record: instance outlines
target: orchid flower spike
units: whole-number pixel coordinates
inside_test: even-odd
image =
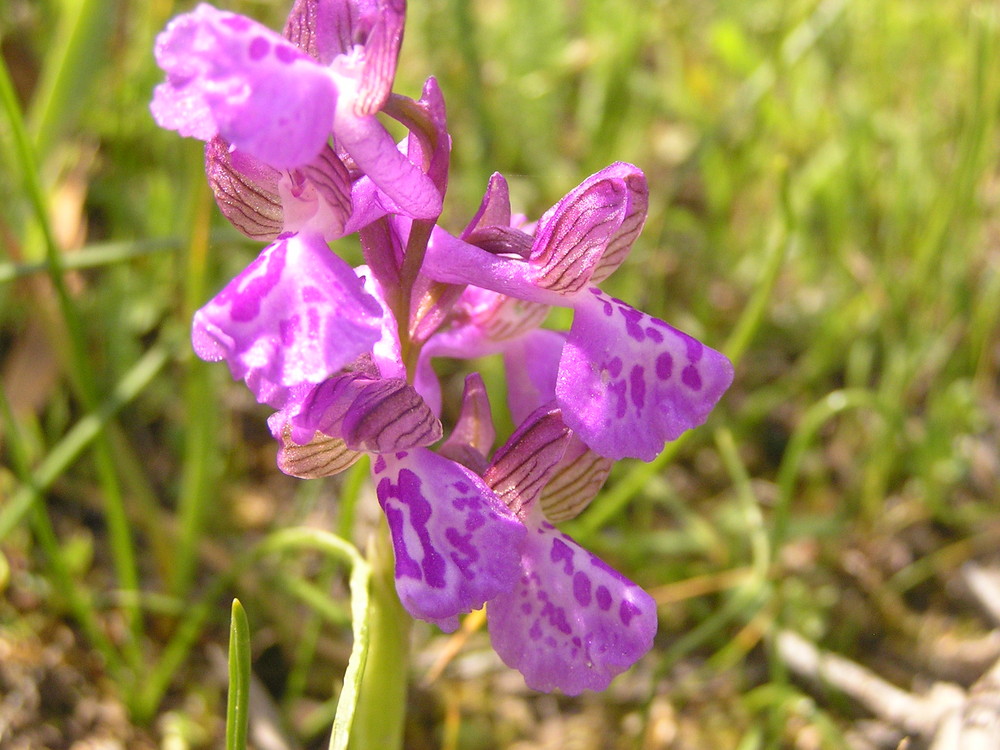
[[[649,190],[641,170],[618,162],[587,178],[532,224],[512,213],[506,180],[493,174],[479,209],[457,237],[436,226],[447,184],[451,142],[441,88],[429,77],[417,101],[392,92],[405,15],[405,0],[296,0],[282,34],[204,3],[174,19],[157,38],[155,56],[167,79],[156,88],[150,110],[160,126],[205,141],[206,175],[223,215],[243,234],[268,243],[258,257],[193,316],[192,347],[203,360],[224,361],[260,402],[276,410],[268,420],[282,472],[307,479],[335,475],[369,454],[375,491],[392,541],[396,591],[409,614],[452,631],[461,615],[485,605],[494,649],[533,689],[571,694],[603,689],[651,648],[658,622],[652,597],[551,525],[580,513],[602,487],[616,458],[654,459],[666,442],[703,422],[733,379],[733,367],[721,352],[605,293],[599,285],[622,263],[645,223]],[[502,353],[507,374],[508,407],[517,429],[495,454],[496,429],[485,384],[477,373],[468,376],[454,428],[443,443],[444,393],[430,361],[437,356],[464,359]],[[357,231],[366,265],[353,269],[327,243]],[[575,311],[568,332],[540,328],[552,305]],[[395,118],[408,132],[397,144],[377,117]]]

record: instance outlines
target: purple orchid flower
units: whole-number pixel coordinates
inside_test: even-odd
[[[513,509],[528,531],[520,553],[520,575],[517,585],[487,602],[488,624],[493,647],[505,663],[521,672],[530,688],[542,691],[560,690],[569,695],[606,688],[612,679],[640,659],[652,646],[657,624],[655,601],[639,587],[548,523],[539,501],[572,444],[572,436],[557,408],[542,407],[529,415],[502,448],[498,450],[484,476],[485,482]]]
[[[226,360],[235,379],[243,379],[259,401],[280,409],[302,397],[304,393],[369,350],[381,336],[382,307],[364,288],[362,281],[344,260],[333,254],[319,234],[301,233],[281,237],[263,250],[258,258],[194,315],[192,343],[198,356],[209,361]]]
[[[279,382],[282,398],[273,397],[271,403],[282,407],[268,422],[279,444],[278,465],[285,473],[306,478],[329,476],[346,469],[366,453],[375,456],[372,468],[378,499],[386,515],[395,553],[396,583],[401,602],[414,617],[430,621],[449,631],[458,627],[458,616],[480,607],[514,585],[519,574],[519,551],[526,531],[523,525],[476,473],[457,462],[425,448],[443,436],[439,420],[405,378],[395,321],[378,283],[366,268],[348,269],[362,287],[377,327],[376,336],[365,336],[367,349],[352,362],[333,368],[329,353],[341,347],[326,342],[320,347],[327,352],[326,362],[315,356],[316,370],[282,368]],[[302,289],[304,276],[274,275],[252,325],[246,326],[240,312],[266,285],[260,282],[254,290],[255,275],[233,283],[244,295],[232,294],[209,304],[217,338],[227,337],[234,343],[225,354],[235,375],[250,352],[273,340],[285,320],[296,318],[320,321],[325,312],[332,319],[317,327],[333,330],[343,326],[342,309],[326,302],[319,306]],[[289,351],[310,350],[317,343],[314,331],[304,326],[292,327],[281,345]],[[268,379],[256,374],[246,379],[251,387]],[[285,244],[296,243],[302,235],[293,235]],[[327,258],[335,257],[324,245]]]
[[[510,216],[503,179],[495,174],[474,228],[459,239],[436,227],[428,248],[423,271],[440,282],[475,285],[522,301],[573,308],[576,314],[562,350],[554,393],[567,424],[588,447],[611,459],[633,457],[651,461],[662,449],[663,443],[702,423],[733,379],[733,367],[724,356],[664,322],[607,295],[594,285],[608,276],[623,262],[645,219],[648,192],[642,172],[630,164],[616,163],[586,179],[540,219],[533,236],[502,222]],[[480,335],[480,351],[505,349],[505,345]],[[476,338],[474,330],[451,335]],[[506,303],[500,298],[493,303],[498,309]]]
[[[296,0],[282,35],[204,3],[173,21],[157,39],[156,60],[167,74],[150,105],[159,125],[206,141],[206,174],[222,213],[245,235],[270,242],[257,259],[194,315],[192,341],[200,358],[226,361],[235,379],[243,379],[258,400],[277,409],[267,422],[278,444],[278,465],[285,473],[304,478],[331,476],[370,454],[377,499],[385,514],[395,556],[395,583],[402,604],[413,616],[454,631],[460,615],[485,605],[495,651],[537,690],[601,690],[650,649],[657,625],[655,604],[645,592],[550,525],[577,515],[599,491],[617,457],[654,458],[666,441],[701,423],[732,381],[732,366],[724,356],[665,323],[605,294],[598,285],[622,263],[645,221],[649,192],[641,170],[619,162],[582,181],[533,225],[512,214],[506,181],[494,174],[478,212],[457,238],[435,226],[447,185],[451,142],[440,88],[430,77],[417,101],[391,93],[404,24],[404,0]],[[469,358],[500,353],[505,358],[510,412],[519,428],[490,459],[496,434],[484,382],[475,372],[467,378],[458,419],[448,439],[432,450],[443,436],[441,387],[431,366],[432,357]],[[367,266],[354,269],[332,252],[327,242],[358,230]],[[575,310],[568,333],[540,329],[551,305]],[[409,133],[398,145],[375,116],[381,112],[400,121]]]
[[[297,0],[286,29],[287,39],[248,18],[201,4],[192,12],[176,17],[158,37],[155,52],[158,65],[167,73],[167,81],[156,88],[151,109],[159,125],[208,142],[218,136],[231,147],[275,170],[290,170],[314,164],[331,137],[393,202],[413,217],[430,218],[440,214],[441,196],[428,176],[402,153],[375,116],[390,94],[403,27],[405,4],[354,0]]]

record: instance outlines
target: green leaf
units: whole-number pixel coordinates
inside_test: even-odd
[[[238,599],[234,599],[232,605],[229,651],[229,685],[226,728],[226,750],[246,750],[247,744],[251,660],[249,627],[245,611]]]

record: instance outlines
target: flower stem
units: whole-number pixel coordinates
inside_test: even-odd
[[[355,749],[376,748],[391,750],[402,747],[406,708],[411,618],[401,605],[395,590],[393,552],[386,522],[383,518],[369,545],[368,556],[372,571],[369,607],[369,649],[352,729],[350,747]]]

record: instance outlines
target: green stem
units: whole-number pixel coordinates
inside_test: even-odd
[[[395,589],[393,555],[387,524],[383,519],[373,540],[369,545],[368,556],[372,571],[369,607],[369,647],[352,728],[350,747],[359,750],[370,748],[393,750],[402,746],[406,706],[410,632],[412,620],[401,604]]]

